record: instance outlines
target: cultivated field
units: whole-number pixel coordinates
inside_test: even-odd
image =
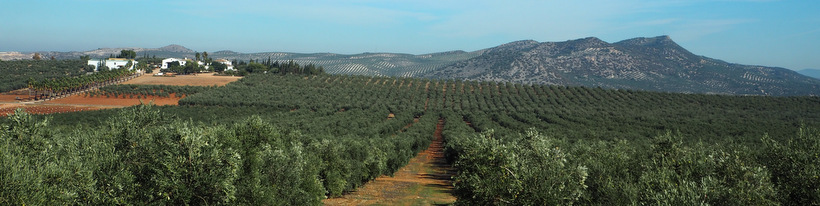
[[[167,97],[155,96],[150,95],[144,96],[119,95],[107,97],[105,96],[95,96],[87,95],[84,93],[79,93],[63,98],[39,102],[29,103],[18,101],[17,98],[25,98],[29,97],[25,95],[0,94],[0,116],[5,116],[14,112],[15,109],[22,108],[30,113],[37,114],[44,114],[59,113],[105,109],[112,108],[118,108],[150,103],[157,105],[176,105],[183,96],[177,96],[173,94]],[[242,77],[228,76],[215,76],[211,74],[202,74],[200,75],[183,75],[172,77],[157,77],[150,75],[144,75],[125,82],[122,84],[155,85],[194,86],[221,86],[239,79]]]
[[[97,98],[163,96],[172,93],[189,95],[177,102],[181,106],[141,107],[48,115],[51,119],[46,126],[23,114],[14,116],[14,120],[28,120],[4,134],[9,144],[0,144],[0,151],[7,150],[2,170],[19,176],[0,180],[13,190],[0,190],[0,199],[50,203],[54,205],[77,203],[108,205],[120,202],[139,204],[205,205],[210,204],[286,205],[357,204],[416,205],[451,203],[470,205],[701,205],[811,205],[818,200],[817,157],[820,143],[820,100],[816,97],[774,97],[680,94],[594,88],[406,78],[334,75],[311,76],[258,74],[221,87],[191,87],[150,85],[111,85],[90,93]],[[32,138],[17,138],[21,133]]]
[[[162,77],[150,75],[145,75],[128,81],[122,84],[131,84],[154,85],[196,86],[222,86],[234,81],[241,79],[243,77],[235,76],[215,76],[209,72],[204,74],[194,75],[179,75],[172,77]]]
[[[150,102],[156,105],[177,105],[178,101],[183,97],[177,97],[173,95],[169,97],[162,97],[150,96],[143,98],[131,98],[124,95],[116,97],[89,97],[81,94],[64,98],[47,101],[43,104],[50,105],[48,104],[75,105],[100,106],[107,106],[126,107],[140,104],[141,102],[146,104]]]
[[[47,114],[94,110],[115,108],[119,108],[137,105],[144,103],[146,104],[151,103],[155,105],[176,105],[181,98],[173,95],[170,97],[163,97],[149,96],[141,98],[131,98],[123,96],[115,97],[88,97],[83,94],[79,94],[63,98],[34,103],[27,103],[17,102],[13,97],[9,98],[4,96],[13,96],[11,95],[4,95],[0,101],[0,117],[13,113],[18,108],[24,108],[28,113],[37,114]]]

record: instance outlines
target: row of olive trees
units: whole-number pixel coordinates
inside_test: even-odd
[[[413,116],[421,116],[421,122],[436,120],[430,114],[444,113],[447,154],[461,171],[456,177],[456,192],[464,203],[499,204],[547,204],[551,203],[604,204],[639,204],[682,203],[689,200],[709,203],[753,201],[794,204],[791,199],[810,198],[813,191],[811,177],[818,170],[811,166],[812,149],[799,149],[794,153],[777,152],[759,141],[767,132],[777,144],[784,144],[795,135],[802,121],[809,127],[817,127],[820,117],[818,97],[747,97],[679,94],[575,87],[508,84],[337,75],[251,75],[226,86],[192,95],[180,101],[181,107],[162,107],[163,113],[202,122],[207,125],[232,125],[254,114],[279,127],[301,131],[305,153],[318,154],[322,160],[319,176],[328,195],[335,195],[354,188],[386,166],[388,172],[404,164],[400,160],[425,143],[414,135],[404,137],[407,133],[432,134],[430,129],[401,133],[392,139],[390,133],[407,125]],[[772,156],[772,160],[795,159],[804,163],[788,163],[778,166],[763,161]],[[61,119],[75,123],[94,111]],[[760,198],[749,200],[738,200],[745,194],[757,194]],[[432,123],[413,124],[410,130],[425,128]],[[780,178],[781,174],[801,174],[799,178]],[[385,120],[388,113],[395,113],[396,119]],[[809,141],[787,145],[813,145]],[[769,188],[775,188],[776,196],[772,198]],[[783,146],[783,152],[795,146]],[[801,201],[805,206],[813,201]],[[773,151],[765,156],[762,151]]]
[[[381,175],[393,173],[430,142],[430,135],[435,127],[435,118],[424,119],[403,132],[398,133],[400,126],[412,121],[412,115],[397,116],[401,121],[393,120],[378,124],[389,130],[383,135],[359,136],[352,134],[337,136],[320,134],[308,136],[294,130],[281,130],[259,117],[253,117],[225,126],[208,126],[174,118],[148,105],[142,105],[122,110],[101,125],[84,128],[54,128],[49,122],[19,111],[9,116],[0,133],[0,203],[14,205],[56,205],[79,204],[104,205],[120,204],[227,205],[317,205],[328,196],[337,196]],[[363,110],[355,115],[367,114]]]
[[[91,96],[107,96],[111,95],[116,96],[122,95],[153,96],[168,97],[172,94],[174,94],[178,97],[187,96],[201,92],[217,88],[217,86],[187,86],[159,85],[149,85],[127,84],[115,84],[101,87],[96,91],[92,91],[86,92],[86,95]]]
[[[215,69],[216,72],[224,72],[226,74],[243,76],[254,73],[271,73],[284,75],[287,74],[310,75],[318,75],[325,74],[325,70],[322,66],[318,66],[313,64],[301,65],[292,60],[280,63],[279,61],[271,62],[269,58],[267,61],[258,61],[250,60],[250,62],[239,61],[235,63],[236,69],[235,71],[226,71],[225,68],[220,67]]]
[[[38,81],[32,78],[27,82],[29,90],[34,94],[34,99],[48,98],[54,96],[58,96],[76,92],[95,87],[99,87],[115,83],[134,74],[134,72],[127,69],[117,69],[113,70],[105,70],[88,75],[73,77],[68,77],[49,79]]]
[[[496,135],[493,129],[485,129],[480,135],[462,121],[462,117],[454,113],[446,113],[447,123],[443,134],[447,141],[445,151],[459,172],[454,178],[456,195],[460,204],[481,205],[560,205],[583,204],[633,205],[638,204],[661,205],[700,205],[704,204],[721,205],[815,205],[820,203],[820,179],[816,179],[820,172],[820,164],[816,157],[820,152],[820,130],[802,129],[793,139],[783,142],[764,137],[762,151],[751,150],[747,147],[683,143],[682,135],[669,133],[656,136],[646,142],[621,140],[615,141],[577,140],[572,143],[531,130],[521,134]]]
[[[47,79],[70,77],[85,75],[88,72],[94,70],[94,66],[86,64],[86,62],[79,60],[73,59],[71,60],[41,61],[29,60],[24,60],[4,61],[0,62],[0,73],[4,74],[0,76],[0,92],[6,92],[19,89],[26,88],[28,79],[33,79],[39,81]]]

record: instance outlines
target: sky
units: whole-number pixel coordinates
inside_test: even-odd
[[[610,43],[637,37],[651,37],[668,35],[676,42],[693,53],[734,63],[780,67],[796,70],[820,67],[820,0],[523,0],[374,0],[330,1],[308,0],[290,1],[266,0],[0,0],[0,51],[86,51],[101,48],[133,47],[156,48],[172,44],[179,44],[196,51],[281,52],[353,54],[367,52],[386,52],[420,54],[456,50],[473,51],[519,40],[535,40],[541,42],[557,42],[595,36]]]

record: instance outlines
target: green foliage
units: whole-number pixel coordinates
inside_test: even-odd
[[[136,52],[132,50],[121,50],[120,54],[116,56],[118,57],[116,58],[120,58],[133,59],[137,57]],[[125,67],[128,68],[128,66]]]
[[[178,97],[187,96],[217,88],[216,86],[182,86],[160,85],[147,85],[125,84],[117,84],[115,85],[110,85],[102,87],[97,91],[87,92],[93,96],[112,95],[148,95],[164,97],[168,97],[173,94]]]
[[[213,70],[215,72],[220,73],[224,72],[227,68],[227,65],[224,64],[219,62],[212,62],[210,66]]]
[[[182,74],[186,74],[197,73],[205,68],[201,66],[197,63],[198,62],[188,60],[183,67],[178,63],[180,62],[173,62],[168,65],[170,71],[175,73]]]
[[[152,73],[152,69],[149,66],[147,62],[139,61],[138,62],[136,68],[138,70],[142,70],[146,72],[147,73]]]
[[[231,134],[226,134],[237,147],[243,148],[240,154],[242,158],[241,168],[236,184],[241,186],[237,193],[238,201],[249,205],[283,205],[306,204],[314,205],[319,204],[321,198],[325,191],[321,186],[318,176],[318,167],[314,163],[318,161],[315,156],[304,153],[302,144],[297,141],[300,137],[299,133],[283,134],[257,117],[253,117],[244,122],[234,125]]]
[[[35,81],[42,81],[48,79],[52,79],[66,77],[75,77],[85,74],[85,69],[89,68],[93,68],[93,66],[87,65],[86,61],[74,60],[37,61],[31,60],[17,60],[13,61],[6,61],[0,62],[0,73],[4,74],[0,76],[0,92],[7,92],[13,90],[25,88],[29,79],[33,79]]]
[[[321,66],[317,66],[313,64],[309,64],[302,66],[292,60],[281,64],[278,61],[274,62],[267,61],[262,63],[251,60],[251,62],[247,63],[240,61],[236,68],[240,76],[243,76],[254,73],[269,73],[285,75],[287,74],[310,75],[318,75],[325,74],[324,68]],[[222,69],[224,72],[224,68],[219,68]]]
[[[454,178],[456,188],[455,194],[458,198],[458,203],[468,205],[570,205],[578,201],[586,188],[587,168],[572,161],[570,156],[559,147],[556,139],[546,137],[535,131],[529,131],[517,141],[503,142],[493,136],[493,131],[489,130],[478,136],[461,140],[451,141],[450,144],[463,144],[458,147],[467,148],[459,155],[454,164],[459,172]]]
[[[786,205],[816,205],[820,204],[820,160],[820,130],[801,127],[797,135],[784,141],[777,141],[768,136],[763,137],[764,150],[759,158],[761,162],[768,167],[772,174],[772,180],[776,183],[778,191],[780,192],[779,199]]]
[[[642,204],[682,205],[703,204],[719,204],[742,205],[752,204],[763,205],[776,205],[776,191],[770,179],[770,175],[766,169],[755,162],[753,156],[742,151],[731,150],[727,152],[720,148],[711,148],[706,145],[698,144],[693,148],[685,147],[681,144],[679,136],[668,134],[656,137],[650,147],[648,161],[642,161],[643,170],[638,180],[638,186],[642,188],[641,200]]]
[[[53,79],[48,79],[41,81],[37,81],[32,78],[27,82],[29,90],[34,93],[34,99],[46,98],[63,95],[94,87],[98,87],[117,83],[129,77],[134,77],[134,71],[122,68],[124,69],[104,70],[88,75],[76,77],[65,77]]]
[[[406,163],[409,158],[429,144],[429,135],[434,127],[434,121],[418,122],[419,126],[405,131],[394,138],[376,136],[364,138],[348,135],[341,138],[330,137],[308,137],[294,131],[281,130],[259,117],[252,117],[227,126],[206,126],[179,120],[148,104],[121,110],[105,122],[104,129],[89,133],[79,129],[53,135],[45,129],[48,124],[38,122],[33,116],[22,113],[10,116],[4,126],[9,132],[3,133],[3,140],[17,142],[13,145],[3,148],[5,171],[17,171],[2,174],[33,174],[29,181],[21,181],[18,176],[3,176],[3,183],[13,189],[1,194],[6,203],[37,204],[67,204],[72,203],[95,204],[187,204],[318,205],[326,195],[337,196],[381,175],[391,173]],[[39,170],[47,167],[29,168],[33,165],[54,165],[57,173]],[[405,125],[413,116],[402,116],[403,121],[390,121],[388,125]],[[39,184],[48,175],[61,181]],[[17,137],[29,137],[39,142],[25,143]],[[73,194],[69,196],[51,197],[62,193]],[[48,158],[61,153],[60,159]],[[53,139],[61,141],[52,143]]]
[[[811,205],[816,201],[816,158],[818,131],[804,128],[820,128],[820,100],[816,97],[774,97],[677,94],[575,87],[335,75],[276,75],[254,74],[222,87],[205,89],[180,100],[180,106],[156,107],[134,114],[108,110],[52,115],[45,142],[93,142],[91,148],[107,148],[88,156],[64,155],[53,165],[70,168],[90,168],[84,172],[60,172],[56,174],[81,174],[71,179],[72,185],[87,185],[86,178],[107,183],[72,193],[98,204],[132,203],[141,204],[169,193],[163,204],[202,204],[188,198],[209,195],[208,203],[241,204],[317,204],[322,197],[343,194],[380,175],[392,174],[428,145],[439,119],[444,119],[445,154],[458,170],[454,183],[460,204],[498,204],[531,205],[554,204],[608,205],[665,204],[768,205],[772,204]],[[237,171],[209,171],[209,184],[198,178],[180,182],[175,176],[156,176],[163,174],[191,174],[192,170],[173,173],[179,167],[197,166]],[[184,164],[172,162],[185,150],[222,151],[206,154],[205,162]],[[6,162],[23,162],[3,169],[10,170],[38,165],[27,159],[41,156],[13,153]],[[111,93],[147,94],[156,89],[145,85],[111,87]],[[206,185],[215,190],[193,191],[163,183]],[[175,144],[187,141],[184,137],[198,137],[208,142],[207,146],[189,147],[198,143]],[[84,149],[62,146],[66,154],[87,153]],[[138,191],[120,188],[138,183],[144,187]],[[76,186],[48,186],[45,192]],[[161,87],[157,91],[185,89],[181,87]],[[230,154],[239,155],[238,164],[225,164],[234,161]],[[73,161],[84,162],[83,166],[66,166]],[[233,188],[217,182],[232,180]],[[11,126],[12,117],[0,121]],[[130,150],[113,150],[115,144]],[[115,122],[128,122],[116,127],[109,126]],[[117,159],[127,153],[131,159]],[[129,129],[123,125],[143,125]],[[79,200],[70,196],[59,200]],[[186,121],[164,116],[177,116]]]

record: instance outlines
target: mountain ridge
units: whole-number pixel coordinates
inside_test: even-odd
[[[560,42],[517,41],[487,49],[485,53],[477,57],[452,64],[422,75],[427,78],[490,81],[530,84],[545,84],[644,90],[687,93],[727,94],[738,95],[820,95],[820,82],[784,68],[734,64],[694,54],[677,44],[668,36],[632,38],[614,43],[608,43],[594,37],[590,37]]]
[[[820,69],[808,69],[808,68],[806,69],[798,70],[797,72],[806,76],[812,77],[816,79],[820,79]]]
[[[158,48],[125,47],[109,48],[99,48],[94,50],[84,51],[67,51],[69,52],[51,51],[25,52],[10,51],[12,52],[0,52],[0,60],[14,60],[31,59],[35,53],[39,53],[44,58],[54,57],[56,59],[67,59],[78,58],[87,55],[93,58],[104,58],[112,55],[116,55],[120,54],[121,50],[132,50],[136,52],[140,55],[147,53],[162,54],[167,55],[170,53],[178,53],[173,55],[194,53],[196,52],[183,46],[175,44],[171,44]]]

